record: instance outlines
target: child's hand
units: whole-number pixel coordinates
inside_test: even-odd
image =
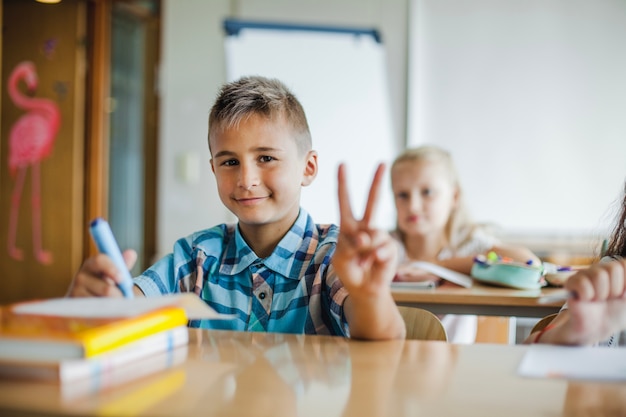
[[[437,282],[441,280],[440,277],[422,269],[409,265],[401,265],[397,270],[394,281],[403,282],[424,282],[428,281]]]
[[[373,298],[389,292],[390,283],[393,279],[397,264],[397,246],[388,232],[375,229],[372,224],[372,218],[384,171],[384,164],[379,165],[371,186],[364,214],[361,220],[355,219],[351,208],[346,181],[345,167],[342,163],[339,168],[338,175],[338,192],[340,215],[340,232],[336,249],[332,263],[336,273],[351,296]]]
[[[80,269],[74,277],[66,296],[73,297],[124,297],[117,284],[122,282],[122,278],[113,261],[107,256],[103,254],[98,254],[85,260]],[[122,253],[128,269],[131,269],[137,258],[137,253],[133,250],[127,250]],[[135,294],[142,291],[133,290]]]
[[[593,339],[594,342],[606,339],[612,334],[626,329],[626,260],[597,264],[587,269],[579,271],[568,279],[564,287],[576,295],[568,301],[568,307],[570,318],[568,325],[570,331],[583,339]]]

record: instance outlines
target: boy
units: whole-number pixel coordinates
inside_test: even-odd
[[[311,139],[304,111],[295,96],[279,81],[260,77],[246,77],[223,86],[209,116],[209,149],[212,155],[211,168],[215,175],[221,201],[239,219],[236,225],[223,224],[176,241],[174,250],[134,280],[134,293],[138,296],[156,296],[174,292],[193,291],[220,313],[236,315],[236,319],[225,323],[235,330],[341,335],[364,339],[388,339],[405,337],[404,323],[392,298],[389,285],[395,273],[397,249],[388,233],[373,228],[371,222],[384,167],[379,166],[373,181],[363,219],[356,220],[351,211],[343,166],[339,168],[338,187],[340,214],[340,230],[334,225],[318,226],[300,206],[301,187],[311,184],[317,173],[317,154],[311,147]],[[69,296],[122,296],[115,284],[121,281],[117,269],[106,255],[97,255],[86,260],[74,278],[69,290]],[[125,257],[128,264],[134,263],[135,253],[127,250]],[[215,324],[192,322],[191,326],[215,328]]]

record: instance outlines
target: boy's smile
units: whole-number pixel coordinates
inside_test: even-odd
[[[281,236],[288,231],[299,213],[301,187],[310,183],[314,177],[317,169],[317,161],[315,152],[311,151],[303,155],[298,149],[295,135],[283,117],[268,118],[262,115],[251,114],[237,125],[215,133],[210,140],[210,147],[213,157],[211,161],[212,169],[215,174],[220,198],[227,208],[237,216],[243,235],[255,233],[265,226],[272,226],[271,230]]]
[[[236,199],[240,204],[248,206],[259,204],[265,200],[270,197],[255,197],[251,198],[242,198]]]

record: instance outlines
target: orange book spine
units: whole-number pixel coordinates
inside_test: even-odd
[[[5,309],[1,318],[0,337],[4,336],[8,337],[34,341],[40,340],[73,342],[82,347],[84,358],[92,357],[164,330],[187,324],[188,320],[184,309],[176,306],[166,306],[135,316],[118,318],[90,318],[49,316],[34,314],[24,314],[14,313],[9,309]]]

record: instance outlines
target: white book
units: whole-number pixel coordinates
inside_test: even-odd
[[[453,270],[432,263],[421,261],[414,261],[408,264],[408,265],[428,272],[443,279],[463,287],[468,288],[472,287],[473,283],[473,279],[469,275],[463,274]],[[421,282],[392,282],[392,288],[434,288],[433,284]]]
[[[391,288],[396,289],[433,289],[437,287],[439,283],[432,281],[393,281],[391,284]]]
[[[181,388],[185,380],[185,369],[172,369],[185,362],[188,352],[188,345],[182,345],[171,351],[158,353],[132,362],[108,372],[81,379],[65,382],[60,385],[61,396],[64,402],[73,401],[79,398],[92,395],[114,387],[125,385],[125,393],[123,397],[117,400],[122,404],[119,412],[111,412],[107,415],[136,415],[129,411],[129,403],[135,409],[140,408],[147,402],[151,403],[158,400],[159,395],[145,395],[146,390],[153,393],[158,392],[163,395],[167,392],[175,392]],[[127,384],[132,381],[137,381],[138,387],[134,386],[130,390]],[[111,402],[107,407],[111,408]],[[162,375],[154,375],[158,373]]]
[[[126,366],[147,357],[165,352],[170,352],[188,343],[188,330],[186,326],[181,326],[160,332],[142,338],[115,349],[87,359],[70,359],[55,361],[0,360],[0,377],[7,377],[61,382],[62,383],[96,377],[101,378]]]

